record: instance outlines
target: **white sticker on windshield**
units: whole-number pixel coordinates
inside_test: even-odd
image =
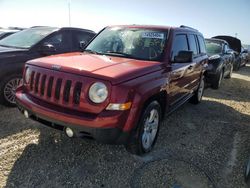
[[[147,38],[160,39],[164,39],[164,33],[154,32],[146,32],[142,33],[142,38]]]

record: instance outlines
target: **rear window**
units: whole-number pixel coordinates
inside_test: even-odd
[[[197,37],[198,39],[200,51],[200,53],[205,54],[206,54],[206,50],[204,38],[202,36],[198,35]]]
[[[193,52],[194,53],[192,54],[197,55],[199,50],[198,51],[197,44],[196,40],[195,35],[188,35],[189,44],[191,52],[192,50]]]

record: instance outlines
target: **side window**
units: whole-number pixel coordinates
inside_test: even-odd
[[[200,49],[200,53],[202,54],[206,54],[206,49],[204,39],[203,37],[198,35],[197,37],[198,39]]]
[[[188,35],[189,44],[191,52],[192,50],[194,55],[194,56],[198,54],[197,42],[196,41],[195,35]]]
[[[56,46],[61,45],[62,41],[62,37],[63,39],[62,34],[62,33],[58,34],[57,34],[53,36],[52,37],[47,39],[45,42],[51,44],[56,47]]]
[[[82,42],[86,44],[94,37],[94,34],[83,32],[75,32],[73,35],[73,46],[75,50],[80,50],[80,43]]]
[[[175,56],[177,56],[180,51],[188,51],[188,47],[187,36],[184,34],[180,34],[175,36],[172,48],[172,56],[171,60],[173,61]]]
[[[65,31],[61,31],[63,32],[59,32],[53,35],[45,40],[44,43],[52,44],[56,50],[56,53],[60,53],[69,52],[71,48],[71,41],[69,39],[69,33]]]

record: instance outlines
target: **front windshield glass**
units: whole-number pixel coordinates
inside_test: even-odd
[[[7,37],[1,40],[0,43],[1,46],[19,48],[29,48],[41,40],[48,35],[54,31],[55,31],[55,28],[43,27],[35,27],[37,28],[32,28],[21,31]]]
[[[167,31],[138,28],[130,28],[115,27],[111,28],[107,28],[98,35],[87,47],[84,51],[105,55],[118,56],[146,60],[159,60],[162,56],[167,36]]]
[[[213,55],[222,53],[222,45],[219,43],[218,43],[211,41],[206,41],[206,46],[207,54],[209,55]]]

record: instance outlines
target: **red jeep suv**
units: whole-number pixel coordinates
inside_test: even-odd
[[[17,104],[21,112],[27,117],[46,125],[64,131],[68,137],[76,136],[93,138],[102,143],[109,143],[124,144],[129,152],[140,155],[148,152],[154,147],[159,130],[160,123],[164,115],[170,113],[188,100],[194,103],[200,103],[204,89],[204,82],[203,75],[208,59],[206,53],[204,39],[201,33],[192,28],[184,26],[179,27],[145,26],[130,25],[132,26],[118,26],[106,27],[90,42],[82,53],[69,53],[31,60],[26,63],[23,76],[24,82],[17,90],[16,97]]]

